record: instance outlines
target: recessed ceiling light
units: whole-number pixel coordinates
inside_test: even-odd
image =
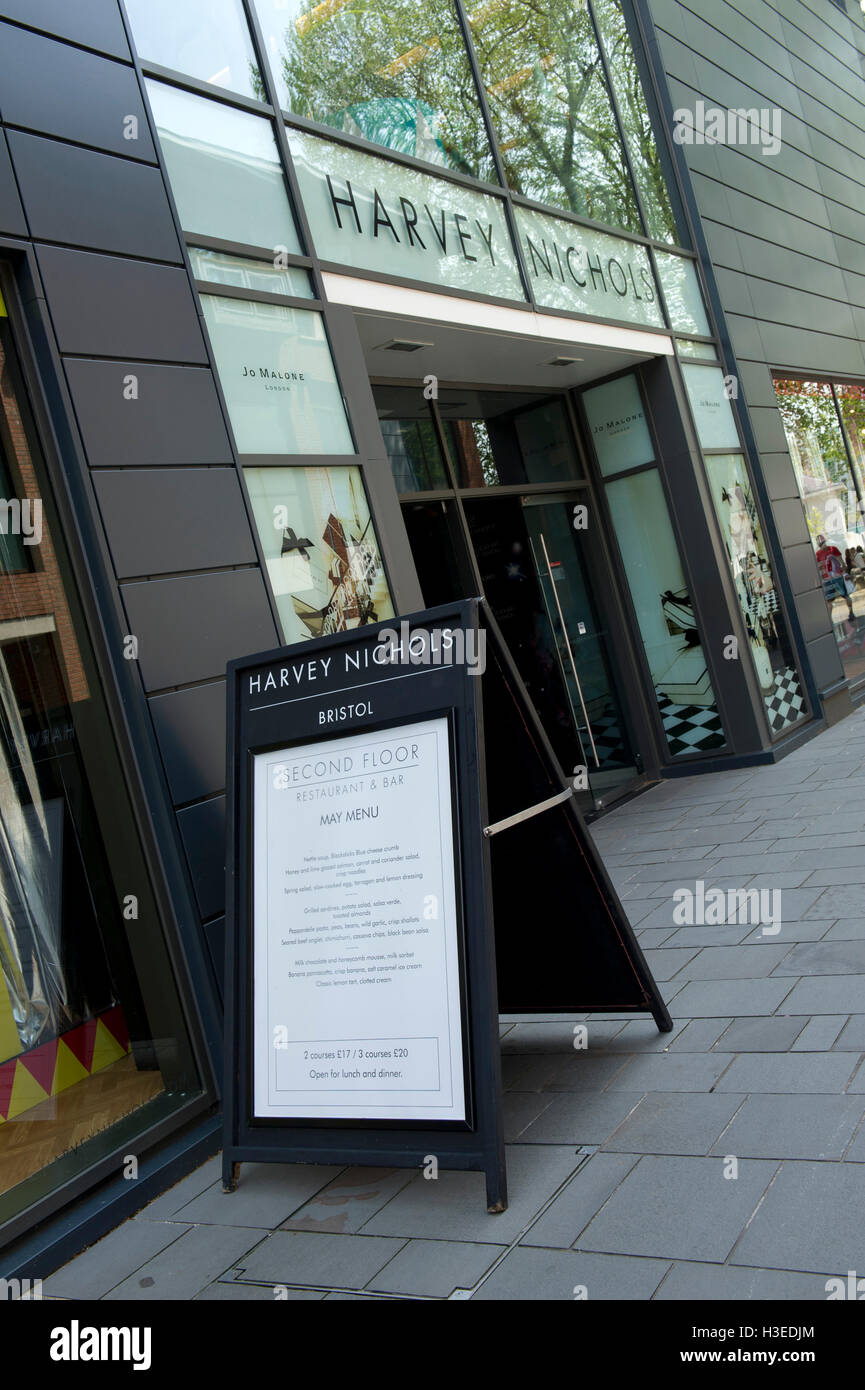
[[[411,353],[419,350],[431,348],[435,345],[431,342],[394,338],[380,345],[376,350],[385,350],[397,352]]]
[[[560,367],[564,367],[585,360],[581,357],[561,356],[557,356],[541,365]]]

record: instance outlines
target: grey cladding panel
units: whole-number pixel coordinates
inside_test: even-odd
[[[231,450],[211,373],[207,369],[145,364],[133,361],[111,362],[67,359],[64,365],[90,465],[98,468],[137,465],[180,465],[232,463]],[[126,399],[125,382],[131,375],[137,379],[137,399]]]
[[[41,137],[9,131],[10,149],[33,238],[159,260],[182,262],[182,256],[161,174],[157,168]]]
[[[819,574],[812,545],[809,543],[797,545],[785,549],[784,556],[794,595],[819,587],[820,583]]]
[[[133,68],[8,24],[0,23],[0,112],[5,122],[133,158],[155,161],[153,143]],[[129,116],[138,124],[131,126]]]
[[[117,0],[0,0],[0,17],[16,20],[49,33],[128,60],[130,55]]]
[[[257,558],[235,469],[176,469],[101,471],[95,475],[95,485],[118,578],[255,563]]]
[[[186,577],[126,584],[121,590],[130,626],[129,631],[139,639],[138,658],[146,690],[155,690],[223,676],[228,660],[276,646],[276,633],[261,573],[257,568]]]
[[[822,589],[816,589],[797,596],[796,607],[806,642],[812,642],[831,632],[832,628],[830,613]]]
[[[72,250],[40,246],[36,252],[61,353],[204,363],[206,359],[204,342],[186,270]]]
[[[0,130],[0,232],[13,235],[27,236],[27,228],[14,177],[4,134]]]
[[[809,540],[809,535],[801,500],[797,498],[783,499],[773,503],[773,511],[781,543],[785,548]]]
[[[180,811],[177,816],[201,916],[207,918],[224,912],[225,890],[225,797],[220,797]]]
[[[172,797],[176,804],[197,800],[223,789],[226,775],[225,758],[226,718],[224,680],[152,698],[150,707],[167,774]]]
[[[819,690],[827,689],[845,677],[834,635],[827,635],[807,644],[807,649],[815,681]]]
[[[799,495],[794,471],[788,453],[760,454],[760,465],[771,499],[795,498]]]

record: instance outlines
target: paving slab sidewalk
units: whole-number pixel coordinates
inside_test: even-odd
[[[809,742],[777,766],[667,781],[598,821],[591,827],[676,1023],[673,1033],[660,1035],[649,1019],[615,1015],[502,1021],[510,1206],[501,1217],[486,1214],[482,1175],[441,1172],[435,1182],[408,1171],[247,1165],[236,1195],[222,1194],[218,1160],[211,1160],[44,1282],[43,1295],[59,1299],[573,1299],[580,1288],[592,1299],[826,1299],[826,1279],[865,1266],[865,822],[865,709]],[[778,910],[768,919],[686,923],[675,917],[675,888],[696,889],[696,879],[728,889],[776,889]],[[586,1022],[588,1047],[574,1050],[574,1022]]]

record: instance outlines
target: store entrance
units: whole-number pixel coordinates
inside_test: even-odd
[[[590,802],[600,806],[634,786],[642,771],[622,692],[628,686],[611,632],[613,584],[566,397],[495,391],[441,390],[437,400],[425,401],[413,387],[374,386],[381,426],[403,507],[403,513],[425,603],[429,606],[481,592],[487,599],[564,772],[585,768]]]

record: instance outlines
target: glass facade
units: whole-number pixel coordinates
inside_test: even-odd
[[[271,124],[268,120],[150,80],[147,87],[181,223],[185,232],[268,249],[282,247],[289,252],[298,252],[300,247]]]
[[[853,681],[865,679],[865,388],[852,384],[833,384],[827,381],[775,378],[775,388],[805,517],[845,674]]]
[[[726,742],[708,668],[697,617],[681,561],[637,379],[631,373],[583,392],[582,401],[600,472],[606,480],[606,497],[668,748],[673,757],[721,749]]]
[[[42,461],[37,450],[7,319],[0,299],[0,471],[7,515],[0,551],[0,1225],[85,1175],[94,1164],[117,1151],[137,1153],[146,1130],[187,1107],[203,1093],[170,959],[110,731],[111,725]]]
[[[642,230],[635,194],[619,133],[589,8],[585,0],[543,0],[531,5],[506,2],[480,6],[470,22],[480,73],[495,125],[507,180],[511,190],[539,202],[558,206],[592,220],[634,232]]]
[[[713,342],[694,258],[671,249],[684,241],[632,36],[621,0],[501,0],[469,10],[446,2],[428,7],[375,0],[252,0],[268,75],[249,67],[254,94],[266,104],[274,91],[285,118],[285,140],[317,255],[325,267],[521,304],[568,314],[676,333],[686,392],[713,482],[740,453],[738,427]],[[148,85],[187,239],[208,241],[190,252],[228,410],[260,529],[263,482],[251,461],[353,454],[352,435],[318,301],[306,309],[292,301],[318,295],[312,264],[305,262],[270,121],[225,105],[212,121],[204,97],[150,80]],[[611,513],[618,519],[623,564],[669,746],[677,754],[723,746],[724,738],[636,378],[627,375],[585,393],[584,402]],[[504,410],[464,408],[392,418],[382,414],[382,435],[400,494],[574,484],[582,474],[560,407]],[[804,706],[777,601],[769,619],[741,594],[773,733],[800,716]],[[285,566],[266,527],[261,534],[286,632],[308,630],[277,586]],[[265,251],[281,244],[298,264],[266,264]],[[644,563],[653,530],[664,538],[651,573]],[[748,566],[728,543],[737,588]],[[302,474],[286,467],[278,472],[300,488]],[[769,564],[757,522],[753,547]],[[220,284],[236,288],[233,298],[218,294]],[[177,58],[177,72],[190,72],[189,60]]]
[[[289,112],[429,163],[483,179],[495,179],[494,164],[456,11],[450,0],[431,0],[420,7],[415,0],[353,0],[352,4],[293,0],[254,0],[281,106]]]
[[[677,227],[644,92],[636,57],[619,0],[592,0],[592,8],[599,31],[634,177],[641,199],[646,228],[649,235],[660,240],[686,244]]]
[[[241,0],[183,0],[182,5],[175,0],[126,0],[126,10],[134,32],[137,50],[142,59],[179,72],[187,76],[248,97],[260,95],[261,80]]]

